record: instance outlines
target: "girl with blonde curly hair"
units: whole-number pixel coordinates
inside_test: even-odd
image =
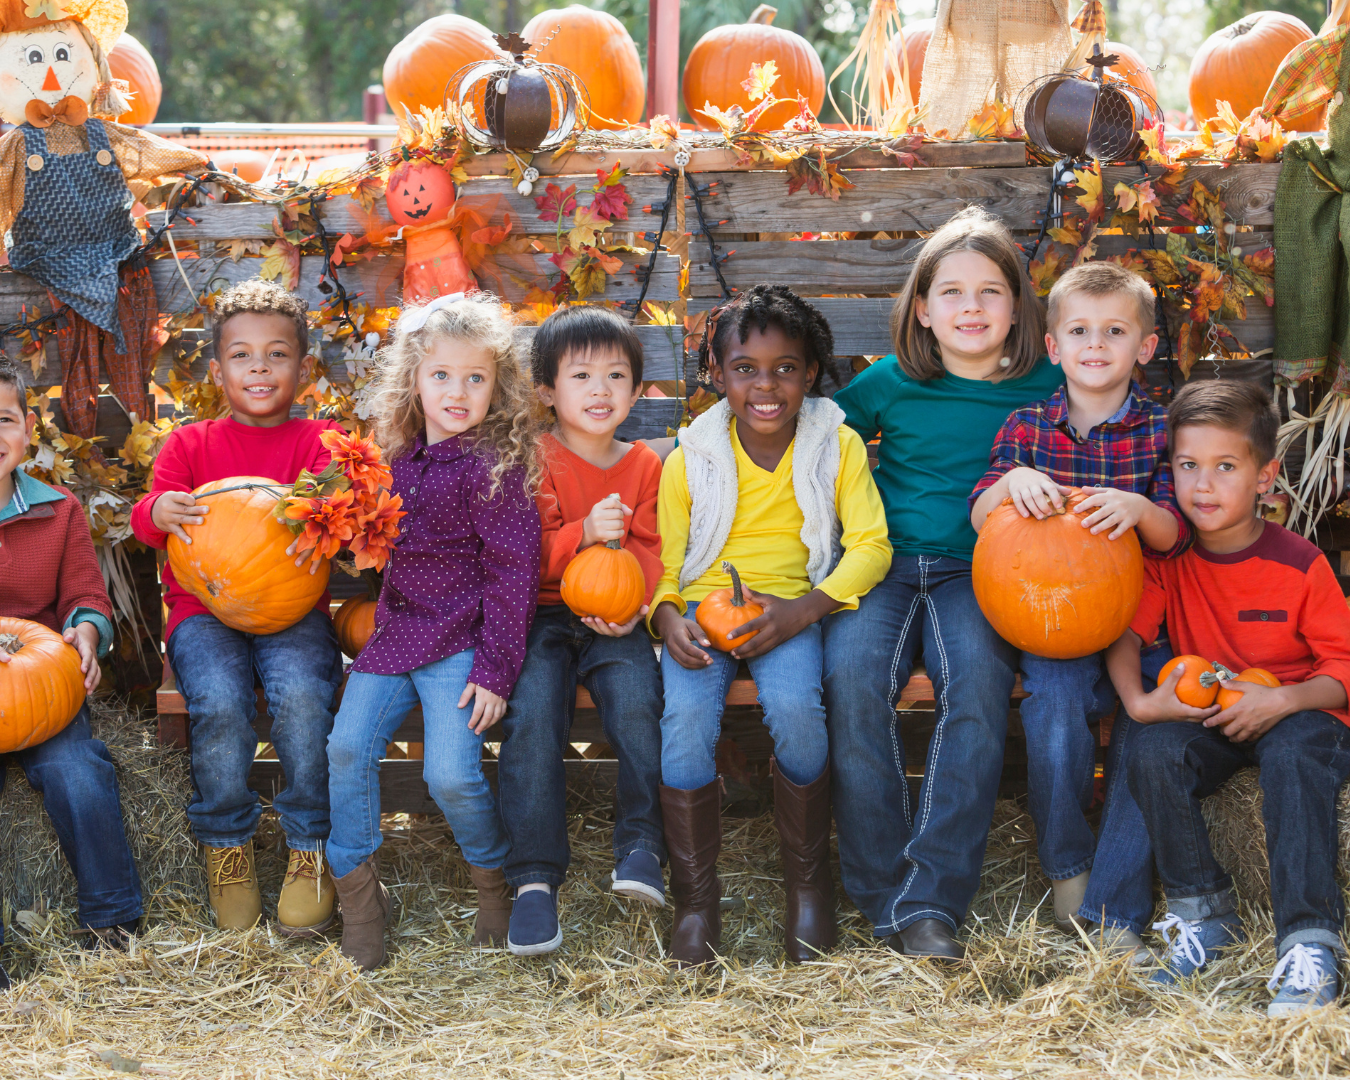
[[[385,577],[373,635],[354,663],[328,748],[332,821],[328,852],[344,920],[342,952],[365,970],[384,962],[389,896],[380,882],[374,855],[381,842],[378,761],[413,705],[421,702],[425,719],[424,777],[468,861],[480,904],[474,944],[504,943],[512,895],[502,872],[509,845],[481,765],[483,733],[501,718],[522,664],[538,591],[541,526],[533,495],[538,473],[533,397],[507,312],[494,296],[455,294],[403,312],[391,343],[381,355],[374,409],[376,437],[392,464],[392,488],[406,513]]]

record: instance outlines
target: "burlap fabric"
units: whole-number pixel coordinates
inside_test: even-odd
[[[935,25],[925,61],[920,103],[925,112],[924,125],[929,132],[945,130],[955,137],[974,114],[997,96],[1011,105],[1025,86],[1038,77],[1059,70],[1073,49],[1068,16],[1068,0],[940,0]]]
[[[1286,147],[1276,194],[1274,214],[1275,276],[1275,327],[1274,366],[1276,382],[1287,386],[1321,375],[1332,379],[1334,392],[1350,394],[1350,379],[1345,368],[1350,331],[1350,204],[1343,194],[1350,186],[1350,104],[1343,101],[1350,92],[1350,50],[1342,49],[1338,69],[1339,105],[1334,100],[1328,114],[1328,145],[1324,148],[1311,137],[1289,142]]]

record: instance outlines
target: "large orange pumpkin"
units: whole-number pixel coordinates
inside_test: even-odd
[[[591,107],[590,128],[617,129],[641,120],[646,100],[646,82],[636,45],[621,22],[608,12],[578,5],[572,5],[560,10],[547,10],[539,13],[526,24],[520,36],[533,43],[548,42],[531,55],[540,62],[555,64],[572,71],[586,88]]]
[[[1296,16],[1274,11],[1258,11],[1250,14],[1211,35],[1200,47],[1191,64],[1189,79],[1189,98],[1192,114],[1198,123],[1216,116],[1218,100],[1227,100],[1240,120],[1260,105],[1273,78],[1285,58],[1294,47],[1314,36],[1312,30]],[[1318,130],[1322,127],[1323,110],[1319,109],[1281,124],[1287,130],[1305,131]]]
[[[1158,91],[1155,80],[1144,58],[1133,47],[1117,42],[1107,42],[1104,47],[1105,54],[1115,55],[1119,58],[1115,65],[1106,69],[1107,74],[1123,80],[1156,100]]]
[[[452,12],[430,18],[420,24],[390,50],[383,67],[383,83],[386,100],[392,111],[398,112],[397,106],[405,106],[415,115],[422,105],[431,108],[444,105],[448,82],[452,75],[466,64],[506,56],[497,48],[490,30],[471,19]]]
[[[714,122],[699,112],[706,102],[724,111],[737,104],[747,113],[756,105],[741,84],[748,78],[752,64],[774,61],[779,76],[772,93],[785,102],[764,112],[755,125],[762,130],[780,127],[795,113],[797,93],[804,95],[813,113],[819,114],[826,92],[824,68],[814,47],[797,33],[771,25],[777,9],[761,4],[744,24],[729,24],[712,28],[696,43],[685,64],[681,89],[686,110],[701,128],[715,128]]]
[[[1279,687],[1281,683],[1279,679],[1266,669],[1253,667],[1244,669],[1235,676],[1235,680],[1273,688]],[[1236,689],[1220,688],[1217,693],[1216,700],[1222,709],[1227,709],[1241,699],[1244,692]]]
[[[280,486],[265,478],[240,476],[207,483],[191,493],[210,508],[201,525],[188,527],[191,546],[171,534],[168,540],[168,558],[176,580],[227,626],[245,633],[271,634],[292,626],[313,609],[326,588],[330,571],[328,560],[322,560],[318,573],[310,574],[308,561],[298,568],[293,557],[284,553],[295,537],[273,514]]]
[[[706,632],[713,647],[728,653],[739,646],[748,644],[756,635],[730,637],[733,632],[764,613],[762,605],[745,600],[738,572],[732,564],[723,560],[722,569],[731,576],[732,587],[714,591],[698,604],[694,620]]]
[[[915,21],[903,27],[903,51],[900,44],[902,35],[898,34],[891,39],[889,48],[895,59],[897,71],[904,73],[904,60],[908,60],[908,84],[913,102],[917,105],[922,83],[922,73],[927,51],[935,25],[935,19],[929,18]],[[895,77],[888,72],[888,80]]]
[[[378,598],[369,596],[351,597],[343,603],[333,617],[334,628],[342,654],[352,658],[356,658],[374,633],[376,611],[378,607]]]
[[[563,573],[560,589],[561,599],[577,615],[583,617],[592,616],[609,623],[624,625],[637,614],[646,596],[646,582],[641,566],[636,557],[614,540],[604,544],[595,544],[579,552],[568,564]]]
[[[154,122],[162,97],[162,85],[154,58],[146,48],[132,35],[124,32],[107,56],[108,64],[113,78],[126,81],[133,95],[130,99],[130,111],[120,116],[118,121],[128,124],[148,124]]]
[[[42,743],[62,731],[78,713],[85,700],[84,677],[80,670],[80,658],[77,650],[44,625],[23,619],[0,617],[0,650],[9,655],[9,663],[0,664],[0,753],[8,753]]]
[[[251,149],[228,151],[211,151],[210,156],[218,169],[222,171],[235,173],[244,181],[255,184],[261,182],[270,160],[279,165],[284,162],[285,153],[278,153],[274,158],[273,154]]]
[[[1143,588],[1143,557],[1133,529],[1117,540],[1109,540],[1104,532],[1098,536],[1082,526],[1083,516],[1091,511],[1077,508],[1092,492],[1074,488],[1065,499],[1065,511],[1042,520],[1022,518],[1008,498],[986,518],[975,546],[972,567],[974,592],[979,606],[995,630],[1008,642],[1037,656],[1066,659],[1086,656],[1105,648],[1119,637],[1135,614]]]
[[[1158,675],[1157,683],[1160,687],[1180,664],[1185,666],[1175,689],[1175,695],[1182,703],[1198,709],[1207,708],[1214,703],[1218,690],[1218,680],[1214,665],[1198,655],[1184,654],[1174,657],[1165,664]]]

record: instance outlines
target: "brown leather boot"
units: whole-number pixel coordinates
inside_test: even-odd
[[[660,786],[660,795],[670,870],[670,889],[674,905],[670,953],[681,967],[706,964],[714,961],[720,945],[720,883],[716,874],[716,864],[721,842],[721,782],[716,780],[700,788],[689,791]]]
[[[493,946],[506,944],[512,905],[513,890],[506,880],[501,869],[484,869],[470,865],[470,874],[477,891],[478,909],[472,944],[476,946]]]
[[[804,786],[796,786],[784,777],[775,760],[771,762],[774,779],[775,821],[778,829],[786,895],[785,930],[785,949],[789,961],[801,962],[817,958],[837,944],[834,895],[829,868],[829,842],[831,818],[830,781],[828,765],[816,779]]]
[[[382,965],[386,958],[385,931],[390,909],[389,893],[379,880],[377,858],[373,855],[348,874],[334,880],[343,921],[341,952],[361,970],[370,970]]]
[[[262,914],[262,901],[255,870],[253,845],[251,839],[242,845],[227,847],[206,847],[208,898],[218,928],[224,930],[247,930],[257,924]]]

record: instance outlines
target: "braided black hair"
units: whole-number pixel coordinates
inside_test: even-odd
[[[846,381],[835,368],[833,335],[827,320],[817,308],[784,285],[756,285],[709,312],[698,354],[698,381],[709,386],[712,358],[724,356],[734,333],[741,344],[746,342],[753,327],[763,334],[771,325],[790,338],[804,343],[806,361],[817,364],[817,375],[809,393],[820,396],[823,379],[829,373],[838,384]]]

